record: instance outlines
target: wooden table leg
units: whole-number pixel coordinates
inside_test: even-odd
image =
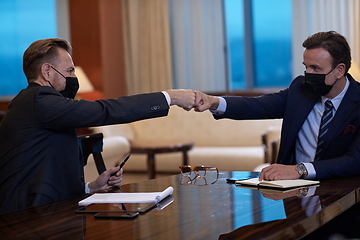
[[[150,153],[149,152],[147,161],[148,167],[148,173],[149,179],[155,179],[155,174],[156,176],[155,169],[155,155]]]
[[[183,150],[183,165],[188,165],[189,164],[188,157],[188,150]]]
[[[169,153],[176,152],[182,152],[183,156],[183,165],[189,165],[188,151],[193,147],[194,143],[172,144],[166,143],[169,145],[164,145],[142,144],[136,144],[132,143],[131,149],[131,153],[143,154],[147,154],[147,159],[148,175],[149,179],[154,179],[156,176],[155,158],[155,154]]]

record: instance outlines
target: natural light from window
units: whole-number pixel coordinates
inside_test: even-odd
[[[22,57],[25,50],[33,41],[44,38],[57,37],[56,12],[55,0],[46,0],[46,5],[43,0],[0,0],[0,7],[0,71],[2,74],[0,82],[0,96],[15,96],[19,91],[27,86],[27,81],[22,69]]]
[[[245,29],[245,24],[249,24],[244,21],[244,0],[224,0],[225,19],[228,50],[228,61],[230,84],[230,90],[243,89],[249,88],[246,81],[246,71],[253,71],[254,75],[254,79],[250,79],[254,88],[279,87],[288,86],[292,79],[292,51],[291,47],[292,39],[292,7],[291,0],[255,0],[251,1],[252,19],[253,47],[253,69],[246,68],[245,48],[249,48],[244,41]]]

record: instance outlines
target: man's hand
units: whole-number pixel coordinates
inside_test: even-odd
[[[300,176],[298,172],[295,168],[295,165],[287,165],[275,164],[270,165],[270,166],[263,168],[260,174],[259,179],[260,181],[265,180],[269,181],[278,180],[285,180],[298,179]]]
[[[106,190],[112,187],[117,186],[121,186],[122,182],[122,176],[123,170],[118,166],[113,168],[112,168],[104,172],[95,180],[89,183],[89,187],[91,192],[95,192],[101,190]],[[114,174],[114,176],[111,175]]]
[[[211,96],[198,91],[196,91],[195,94],[196,94],[195,105],[195,111],[200,112],[202,112],[206,110],[215,110],[218,108],[219,102],[219,98],[217,97]]]
[[[183,108],[188,111],[192,109],[194,107],[195,99],[195,92],[192,90],[176,89],[172,90],[167,90],[166,92],[169,94],[171,101],[170,105],[176,105]]]

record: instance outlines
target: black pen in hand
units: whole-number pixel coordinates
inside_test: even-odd
[[[132,154],[128,154],[126,158],[122,161],[120,165],[119,164],[120,168],[119,171],[120,171],[130,157],[131,155]],[[114,176],[118,171],[117,172],[111,175],[112,176]]]

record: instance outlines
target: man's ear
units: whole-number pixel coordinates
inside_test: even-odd
[[[48,63],[44,63],[41,67],[41,74],[44,79],[48,81],[49,81],[50,77],[50,75],[51,65]]]
[[[337,78],[340,78],[344,76],[345,75],[345,71],[346,67],[344,63],[340,63],[336,68],[336,72]]]

